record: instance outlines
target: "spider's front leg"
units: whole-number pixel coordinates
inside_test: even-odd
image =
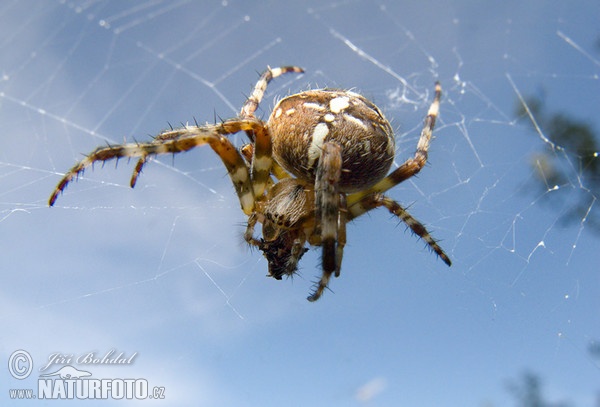
[[[312,302],[318,300],[327,286],[332,274],[339,276],[342,256],[346,236],[345,227],[345,208],[340,210],[341,202],[345,207],[345,197],[340,198],[339,185],[342,166],[342,149],[340,145],[334,142],[327,142],[323,144],[317,168],[315,184],[315,218],[316,222],[315,233],[321,236],[322,256],[322,276],[314,291],[307,299]]]
[[[196,126],[186,126],[161,133],[161,135],[151,142],[145,143],[132,143],[98,148],[91,153],[69,170],[57,185],[49,199],[49,206],[53,206],[60,194],[72,180],[76,178],[87,168],[96,162],[104,162],[115,159],[124,158],[140,158],[132,178],[133,182],[148,157],[163,154],[175,154],[187,151],[206,144],[210,146],[221,159],[227,169],[234,186],[244,213],[249,214],[253,212],[255,202],[249,170],[243,158],[234,146],[224,135],[243,130],[252,128],[254,121],[234,121],[235,126],[231,125],[227,129],[222,125],[217,125],[200,127]]]

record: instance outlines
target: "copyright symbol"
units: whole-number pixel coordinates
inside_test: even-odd
[[[8,363],[8,367],[9,371],[13,377],[19,380],[22,380],[28,377],[31,373],[33,369],[33,361],[31,355],[27,351],[21,350],[17,350],[11,354]]]

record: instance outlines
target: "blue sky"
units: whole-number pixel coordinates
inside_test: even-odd
[[[592,407],[600,387],[600,363],[586,349],[600,338],[600,280],[597,273],[598,238],[584,222],[564,225],[558,212],[544,202],[550,195],[585,192],[586,184],[568,183],[556,191],[538,191],[530,159],[547,146],[526,122],[514,119],[518,95],[546,94],[549,110],[567,112],[599,129],[598,5],[588,0],[568,4],[536,1],[492,3],[430,1],[407,4],[362,1],[252,2],[56,2],[13,1],[0,6],[0,139],[0,234],[3,252],[0,262],[0,353],[4,367],[15,350],[27,350],[34,360],[34,372],[26,380],[17,380],[0,368],[1,398],[9,404],[8,389],[36,387],[40,369],[54,353],[77,356],[115,351],[137,355],[132,366],[73,365],[100,378],[145,378],[153,386],[164,386],[167,399],[127,404],[238,406],[254,405],[505,406],[514,403],[505,386],[530,370],[541,377],[547,399]],[[259,252],[247,249],[242,237],[245,220],[222,164],[207,148],[149,163],[133,191],[127,186],[133,165],[125,160],[96,167],[67,188],[52,210],[45,203],[61,175],[86,153],[101,144],[146,139],[173,124],[233,117],[265,66],[302,65],[307,74],[281,76],[270,85],[259,112],[266,119],[276,97],[315,87],[352,88],[380,105],[396,130],[398,166],[413,153],[436,79],[445,90],[428,166],[418,176],[389,192],[432,231],[454,262],[449,269],[385,211],[371,213],[350,224],[342,272],[321,300],[313,304],[304,300],[319,273],[319,250],[311,250],[303,259],[298,277],[281,281],[265,278],[268,266]],[[121,404],[125,401],[99,400],[92,405]],[[240,146],[242,135],[232,138]]]

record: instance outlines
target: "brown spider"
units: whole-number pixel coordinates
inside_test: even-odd
[[[289,72],[303,73],[302,68],[291,66],[265,70],[238,116],[215,125],[193,125],[164,131],[148,143],[134,143],[99,147],[66,173],[49,198],[50,207],[69,183],[94,162],[127,157],[139,157],[130,182],[133,188],[144,165],[151,156],[168,153],[176,154],[207,144],[218,154],[228,171],[244,212],[248,217],[245,240],[262,251],[268,262],[270,276],[280,280],[283,275],[292,276],[297,270],[298,262],[307,250],[305,244],[322,247],[322,276],[308,300],[315,301],[323,294],[332,274],[339,277],[346,238],[346,223],[375,208],[384,207],[397,216],[449,266],[451,261],[421,223],[412,217],[400,204],[385,196],[384,192],[418,173],[426,163],[429,145],[439,109],[442,88],[436,83],[434,99],[429,109],[414,156],[386,176],[394,159],[395,141],[391,125],[377,106],[359,94],[349,91],[326,89],[306,91],[283,98],[275,106],[267,123],[254,116],[269,82],[274,78]],[[252,142],[238,151],[226,136],[244,131]],[[253,237],[256,223],[262,223],[262,238]]]

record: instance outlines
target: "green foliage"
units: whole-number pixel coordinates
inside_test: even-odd
[[[547,142],[542,150],[532,155],[531,165],[535,172],[538,187],[545,193],[546,201],[553,205],[561,214],[561,219],[567,223],[585,223],[596,232],[600,232],[600,212],[596,200],[600,195],[600,147],[596,132],[590,124],[563,112],[547,112],[543,97],[528,97],[525,102],[526,106],[520,103],[517,110],[518,116],[528,121],[535,132],[541,132],[543,137]],[[531,117],[535,120],[536,127]]]

